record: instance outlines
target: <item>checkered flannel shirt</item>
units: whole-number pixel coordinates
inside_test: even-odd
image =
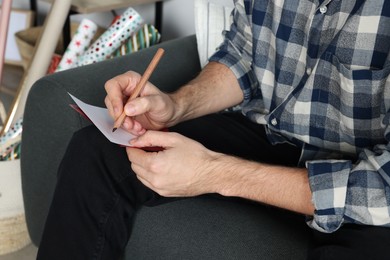
[[[389,59],[390,41],[390,0],[384,0],[284,0],[279,1],[259,0],[235,0],[235,8],[232,14],[232,25],[229,31],[224,32],[224,42],[210,60],[226,64],[236,74],[244,94],[242,112],[254,121],[266,126],[269,140],[273,143],[289,142],[303,148],[299,166],[307,166],[312,195],[312,199],[316,209],[313,217],[308,218],[308,225],[323,232],[334,232],[344,223],[355,223],[369,225],[390,226],[390,81],[389,77],[390,67]]]

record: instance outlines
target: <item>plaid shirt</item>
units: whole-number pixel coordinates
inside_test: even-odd
[[[307,166],[313,201],[316,209],[314,216],[307,220],[310,226],[323,232],[334,232],[344,223],[355,223],[369,225],[390,226],[390,62],[390,0],[290,0],[286,1],[252,0],[235,0],[235,8],[232,14],[232,25],[229,31],[224,32],[225,38],[219,49],[210,59],[227,65],[236,74],[244,94],[243,113],[254,121],[265,125],[271,143],[289,142],[303,148],[299,166]]]

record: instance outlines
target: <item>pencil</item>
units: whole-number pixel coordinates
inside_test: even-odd
[[[138,97],[141,92],[148,81],[151,75],[155,69],[160,60],[164,53],[164,50],[161,48],[159,48],[141,78],[139,82],[134,90],[132,94],[129,98],[126,103]],[[114,126],[112,132],[114,132],[119,128],[121,127],[126,116],[124,109],[122,113],[116,120],[115,119]]]

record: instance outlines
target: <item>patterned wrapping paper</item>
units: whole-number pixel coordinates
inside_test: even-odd
[[[112,56],[115,57],[122,56],[142,49],[147,48],[160,42],[161,38],[161,36],[157,29],[152,25],[146,24],[127,40],[114,52]]]
[[[81,66],[90,64],[102,61],[111,57],[115,50],[119,48],[130,36],[139,30],[144,22],[141,16],[132,8],[128,8],[98,39],[94,42],[82,56],[78,59],[77,66]]]
[[[21,144],[21,139],[23,120],[24,119],[20,118],[14,124],[4,135],[0,136],[0,161],[5,161],[18,159],[20,158]]]
[[[75,67],[76,67],[77,61],[84,53],[89,47],[91,42],[97,31],[98,26],[92,21],[88,19],[83,19],[80,24],[70,43],[67,47],[61,60],[57,67],[56,72],[61,71]]]
[[[13,144],[0,154],[0,161],[8,161],[13,160],[20,159],[21,149],[21,141],[16,142],[18,143]]]

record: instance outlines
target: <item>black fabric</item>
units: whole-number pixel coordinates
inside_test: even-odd
[[[59,169],[58,180],[39,250],[37,259],[118,259],[123,252],[129,237],[132,218],[136,209],[144,204],[157,205],[171,199],[161,197],[143,185],[133,174],[124,148],[109,142],[93,125],[76,132],[69,145]]]
[[[271,145],[267,139],[264,126],[254,123],[244,116],[239,112],[225,112],[218,115],[211,115],[202,117],[192,121],[181,123],[170,130],[179,132],[193,139],[198,141],[208,148],[215,151],[237,156],[250,160],[258,161],[282,165],[296,166],[298,162],[301,152],[299,148],[289,144],[280,144],[276,146]]]
[[[110,142],[93,126],[82,129],[74,135],[60,167],[57,185],[38,254],[38,259],[117,259],[124,251],[130,235],[132,219],[137,208],[143,205],[153,206],[177,200],[177,198],[164,198],[144,186],[133,174],[124,149]],[[240,156],[240,150],[245,158],[266,160],[278,157],[278,161],[282,161],[285,157],[290,164],[291,158],[298,158],[300,151],[292,146],[287,149],[275,149],[267,143],[262,132],[263,127],[244,119],[242,115],[223,115],[219,114],[204,117],[181,124],[170,130],[181,132],[185,135],[197,139],[206,144],[212,149]],[[211,195],[217,198],[222,199],[217,195]]]
[[[390,229],[386,227],[370,226],[347,224],[335,232],[328,234],[313,230],[312,233],[311,245],[308,257],[309,260],[328,259],[353,259],[364,260],[368,259],[377,260],[385,260],[390,258],[390,254],[389,250],[390,246]]]

